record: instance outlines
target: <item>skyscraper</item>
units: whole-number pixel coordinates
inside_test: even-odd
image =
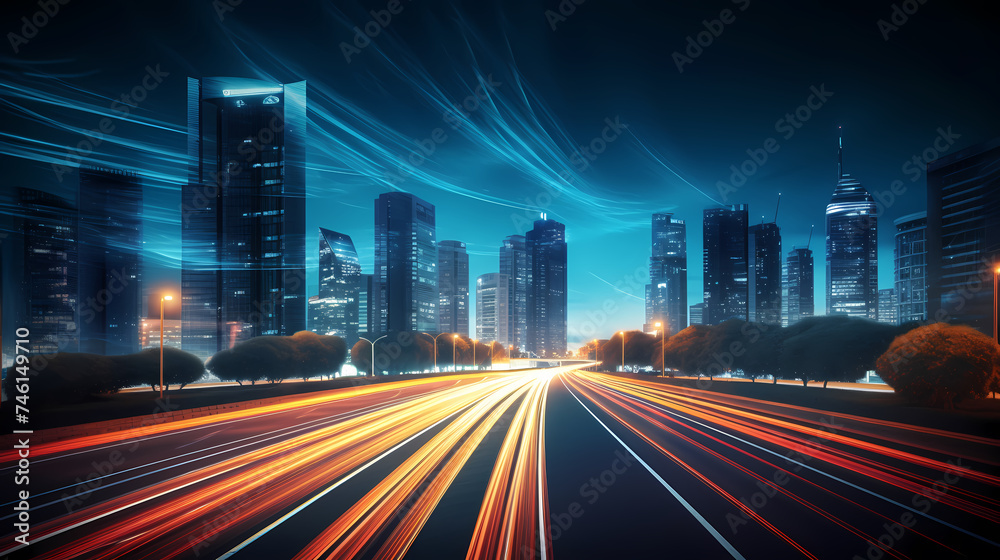
[[[928,319],[969,325],[992,337],[994,327],[993,272],[1000,264],[1000,136],[931,162],[927,166],[928,213],[927,220],[928,265],[929,275]]]
[[[927,212],[920,212],[899,218],[893,222],[896,228],[894,257],[895,265],[894,275],[896,295],[898,302],[898,319],[900,324],[913,321],[924,321],[927,317],[927,257],[926,238]]]
[[[140,338],[142,306],[141,271],[142,267],[143,197],[141,184],[134,172],[114,170],[81,168],[79,174],[79,301],[85,303],[81,310],[79,330],[81,352],[105,355],[117,355],[135,353],[141,349]]]
[[[658,321],[664,324],[668,334],[673,334],[687,327],[687,277],[686,226],[684,221],[673,217],[672,213],[653,213],[652,218],[652,253],[649,266],[650,283],[647,287],[646,298],[646,324],[653,325]]]
[[[838,159],[838,183],[826,211],[827,238],[826,315],[844,315],[877,320],[878,314],[877,209],[873,198],[858,180],[843,172],[843,150],[841,141]]]
[[[784,272],[783,293],[783,311],[782,323],[784,327],[796,323],[802,319],[814,315],[814,263],[813,252],[807,248],[794,248],[788,253]]]
[[[704,259],[704,291],[705,305],[704,324],[712,325],[720,323],[731,318],[739,318],[744,320],[748,319],[748,208],[746,204],[727,207],[705,209],[703,227],[704,241],[703,247]]]
[[[690,325],[701,325],[705,324],[704,321],[705,303],[698,303],[690,306]]]
[[[359,336],[368,336],[377,330],[378,311],[376,306],[377,304],[377,283],[373,274],[361,274],[359,277],[359,284],[358,301],[359,307],[358,324]]]
[[[508,292],[508,279],[505,275],[497,273],[488,273],[478,277],[476,285],[476,338],[487,344],[494,341],[503,344],[509,339],[508,328],[508,321],[509,315],[507,307],[509,301]]]
[[[891,325],[898,325],[898,303],[895,288],[889,288],[878,290],[878,306],[879,310],[878,317],[878,322]]]
[[[526,248],[531,269],[530,276],[531,280],[528,291],[527,351],[541,357],[549,357],[565,354],[567,341],[567,244],[565,240],[565,224],[544,217],[535,221],[533,229],[526,234]]]
[[[78,209],[65,199],[34,189],[21,188],[16,191],[16,208],[11,238],[3,243],[12,262],[5,262],[6,269],[21,274],[16,281],[17,297],[4,301],[12,310],[9,315],[14,325],[27,327],[30,332],[32,354],[49,354],[61,351],[76,352],[79,348],[77,317],[87,318],[96,311],[91,306],[98,306],[98,297],[105,299],[105,294],[98,294],[87,302],[78,302]]]
[[[377,287],[378,332],[403,331],[436,332],[438,327],[437,314],[439,303],[435,214],[434,206],[409,193],[391,192],[380,195],[375,205],[375,280]]]
[[[184,349],[204,357],[258,335],[290,335],[306,328],[305,261],[305,192],[306,82],[282,84],[242,78],[188,78],[188,137],[189,181],[182,189],[182,334]]]
[[[508,278],[508,326],[509,340],[503,341],[505,345],[512,345],[522,351],[526,351],[528,311],[528,291],[531,269],[527,253],[525,236],[519,235],[511,235],[504,239],[500,252],[499,271]]]
[[[748,238],[748,255],[750,262],[748,268],[748,301],[749,320],[770,325],[779,325],[781,321],[782,297],[782,279],[781,275],[782,261],[780,228],[773,222],[750,226]]]
[[[438,325],[437,332],[448,332],[469,335],[469,259],[464,242],[448,240],[438,242],[438,280],[439,292]]]
[[[350,348],[357,340],[359,327],[359,302],[358,297],[361,267],[351,236],[319,227],[319,294],[316,301],[310,300],[310,329],[320,334],[342,336]]]

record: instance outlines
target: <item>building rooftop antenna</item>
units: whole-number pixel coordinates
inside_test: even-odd
[[[780,208],[780,202],[781,194],[779,191],[778,195],[775,213],[774,222],[775,223],[776,223],[778,212],[779,206]]]
[[[806,249],[808,250],[810,245],[811,245],[811,238],[813,234],[814,225],[815,224],[811,225],[809,237],[807,243]]]

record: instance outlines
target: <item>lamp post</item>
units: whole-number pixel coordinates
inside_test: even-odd
[[[384,335],[372,341],[364,337],[359,337],[359,339],[364,340],[369,342],[371,346],[371,374],[374,378],[374,358],[375,360],[374,344],[383,338],[385,338],[389,335]]]
[[[457,372],[457,371],[456,348],[458,336],[459,335],[455,334],[453,336],[453,371]]]
[[[661,377],[665,377],[665,358],[664,360],[665,352],[665,334],[666,328],[662,326],[661,343]],[[654,324],[659,330],[663,324],[660,322],[658,322]]]
[[[172,295],[163,295],[160,300],[160,342],[159,377],[159,383],[160,399],[163,399],[163,372],[164,354],[163,350],[164,344],[164,301],[172,301]]]
[[[473,345],[473,363],[474,369],[479,370],[478,365],[476,359],[476,346],[478,342],[478,339],[472,339]]]
[[[512,369],[511,368],[511,353],[514,348],[514,345],[510,345],[507,350],[508,358],[508,370]]]
[[[625,335],[624,331],[620,331],[619,333],[622,338],[622,372],[626,371],[625,370],[625,365],[624,361],[625,357]]]
[[[438,335],[433,337],[434,339],[434,367],[435,373],[437,370],[437,341],[438,337],[448,333],[439,333]]]

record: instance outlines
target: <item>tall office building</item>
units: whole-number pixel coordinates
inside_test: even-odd
[[[439,292],[438,325],[437,332],[447,332],[469,335],[469,257],[466,250],[466,243],[458,241],[445,240],[438,243],[438,282]]]
[[[355,247],[350,236],[323,228],[319,228],[319,296],[314,300],[310,297],[310,330],[325,335],[333,335],[343,337],[350,348],[358,339],[359,321],[359,306],[358,297],[361,267]]]
[[[6,272],[11,275],[20,274],[8,287],[16,289],[16,297],[5,300],[9,319],[13,327],[23,326],[29,328],[32,354],[50,354],[58,352],[74,352],[79,350],[78,317],[88,318],[95,311],[89,307],[85,310],[80,308],[78,285],[78,209],[64,198],[33,189],[19,188],[16,193],[12,235],[4,241]],[[85,305],[92,306],[100,305],[95,298]],[[15,328],[8,327],[8,333],[13,334]],[[7,341],[9,345],[15,337],[10,337]]]
[[[531,280],[528,291],[527,351],[539,357],[551,357],[565,354],[567,341],[567,244],[565,238],[565,224],[544,217],[535,221],[533,229],[526,234],[526,248],[531,269],[530,276]]]
[[[748,234],[748,256],[749,260],[748,271],[748,304],[749,320],[770,325],[777,325],[781,324],[782,296],[782,261],[780,228],[773,222],[750,226]]]
[[[705,325],[704,319],[705,305],[706,304],[702,303],[690,305],[690,325]]]
[[[142,267],[143,197],[141,183],[134,172],[114,170],[81,168],[79,174],[79,299],[82,303],[79,328],[80,352],[104,355],[120,355],[138,352],[141,348],[140,337],[142,306],[141,271]]]
[[[898,302],[898,318],[899,324],[915,321],[924,321],[927,317],[927,259],[926,238],[927,212],[921,212],[901,217],[893,222],[896,228],[894,256],[895,265],[894,276],[896,295]]]
[[[377,283],[373,274],[360,274],[359,281],[358,301],[359,307],[358,324],[359,336],[368,336],[372,333],[376,332],[378,328],[378,323],[377,296],[378,292]]]
[[[746,204],[704,210],[703,232],[704,236],[703,252],[704,256],[704,295],[705,311],[703,319],[704,324],[712,325],[721,323],[731,318],[748,319],[748,208]]]
[[[488,273],[478,277],[476,285],[476,338],[484,343],[497,342],[503,344],[509,339],[508,326],[509,313],[507,307],[509,301],[508,290],[509,283],[506,275],[497,273]]]
[[[814,316],[814,263],[813,252],[807,248],[794,248],[787,255],[784,271],[782,306],[783,310],[782,325],[787,326],[796,323],[802,319]]]
[[[898,325],[898,302],[895,288],[887,288],[878,290],[878,322],[891,325]]]
[[[399,192],[381,194],[375,203],[375,273],[377,286],[378,333],[405,331],[436,332],[438,328],[437,314],[439,302],[435,213],[434,206],[411,194]]]
[[[826,277],[826,314],[859,317],[877,320],[878,314],[877,209],[873,198],[860,182],[843,172],[843,149],[841,141],[838,158],[838,183],[826,211],[827,236],[826,241],[827,272]]]
[[[305,229],[306,82],[282,84],[242,78],[188,78],[188,158],[190,163],[188,183],[182,188],[182,336],[184,349],[203,357],[258,335],[290,335],[306,328]]]
[[[503,341],[507,346],[511,345],[523,352],[527,350],[528,292],[531,269],[529,263],[525,236],[519,235],[512,235],[504,239],[500,252],[499,271],[508,278],[508,326],[509,340]]]
[[[654,326],[657,321],[664,325],[668,334],[673,334],[687,327],[687,273],[686,226],[684,221],[673,217],[672,213],[653,213],[652,218],[652,253],[649,266],[650,283],[646,289],[646,324]]]
[[[991,337],[996,327],[994,323],[993,273],[1000,264],[1000,137],[930,162],[927,166],[928,213],[927,220],[927,239],[929,276],[928,319],[969,325]]]

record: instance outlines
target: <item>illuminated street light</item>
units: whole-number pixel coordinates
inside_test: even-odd
[[[172,301],[172,295],[163,295],[160,300],[160,355],[159,382],[160,398],[163,399],[163,372],[164,368],[163,366],[164,360],[163,358],[164,354],[163,350],[164,344],[164,301]]]
[[[625,370],[624,364],[625,354],[625,335],[624,331],[620,331],[619,333],[622,338],[622,362],[621,360],[622,368],[622,372],[626,371]]]
[[[998,303],[1000,303],[1000,294],[998,294],[998,287],[1000,287],[1000,267],[997,267],[994,271],[994,287],[993,294],[994,292],[993,321],[993,328],[994,340],[1000,345],[1000,328],[998,328]]]

